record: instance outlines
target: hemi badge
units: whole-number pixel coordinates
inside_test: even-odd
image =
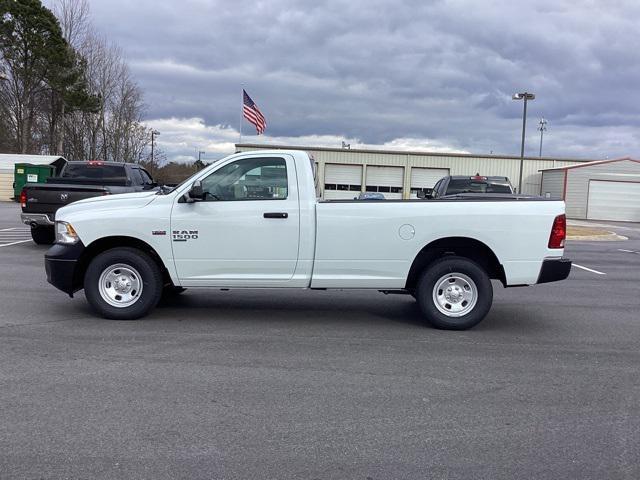
[[[166,231],[162,230],[154,230],[153,232],[152,230],[152,235],[165,235],[167,234]]]

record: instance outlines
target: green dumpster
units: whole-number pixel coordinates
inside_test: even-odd
[[[55,169],[54,165],[37,165],[25,163],[15,164],[14,173],[14,194],[15,198],[19,198],[22,189],[26,183],[44,183],[47,178],[54,175]]]

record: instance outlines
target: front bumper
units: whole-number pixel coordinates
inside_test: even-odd
[[[538,284],[543,283],[547,283],[566,279],[570,274],[572,262],[568,259],[564,258],[557,258],[553,259],[544,259],[537,282]]]
[[[81,241],[72,245],[55,244],[45,253],[45,269],[48,282],[57,288],[71,296],[77,291],[82,288],[82,280],[78,274],[78,265],[83,252],[85,248]]]
[[[52,226],[56,223],[51,219],[50,219],[49,215],[44,213],[21,213],[21,219],[23,223],[32,226],[36,225],[45,226]]]

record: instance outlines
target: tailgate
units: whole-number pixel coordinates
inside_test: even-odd
[[[105,187],[86,185],[67,185],[42,184],[38,185],[26,185],[27,202],[23,212],[28,213],[53,213],[62,207],[73,202],[88,198],[104,195],[107,191]]]

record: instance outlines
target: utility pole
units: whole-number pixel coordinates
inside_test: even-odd
[[[155,160],[154,151],[154,140],[155,136],[159,136],[160,134],[160,132],[154,129],[152,129],[151,132],[151,163],[153,164]]]
[[[546,126],[548,122],[544,118],[540,118],[538,130],[540,131],[540,140],[539,153],[539,157],[542,157],[543,133],[547,130]]]
[[[205,154],[207,152],[202,151],[198,151],[198,162],[201,162],[201,155]]]
[[[523,187],[522,184],[523,175],[524,157],[525,134],[526,126],[527,100],[535,100],[535,94],[527,92],[517,93],[512,96],[513,100],[524,100],[523,114],[522,135],[521,143],[520,168],[519,174],[518,193],[522,194]]]

